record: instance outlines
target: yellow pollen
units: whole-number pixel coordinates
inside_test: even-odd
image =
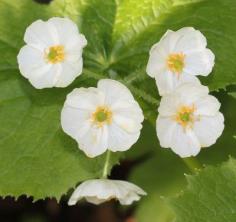
[[[60,45],[56,45],[58,46],[52,46],[47,50],[46,51],[46,60],[50,63],[54,64],[59,63],[63,61],[64,61],[65,57],[65,55],[64,46]]]
[[[174,116],[174,120],[178,123],[184,128],[188,127],[192,128],[195,120],[196,120],[194,116],[194,111],[196,110],[194,105],[190,106],[181,106],[177,112],[178,113]]]
[[[101,107],[97,107],[96,111],[92,113],[92,117],[91,118],[92,122],[96,124],[98,127],[102,127],[105,124],[110,124],[112,120],[112,113],[110,109],[108,107],[104,106],[99,106]]]
[[[170,54],[167,59],[167,66],[170,71],[176,74],[180,74],[183,70],[185,63],[185,55],[182,53],[172,53],[174,54]]]

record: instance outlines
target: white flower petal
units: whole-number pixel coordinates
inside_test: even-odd
[[[36,48],[44,49],[53,45],[57,45],[58,43],[57,34],[55,29],[52,29],[52,28],[48,23],[41,20],[36,20],[38,21],[33,22],[26,30],[24,37],[24,41],[28,44],[35,47]]]
[[[196,108],[195,115],[201,115],[212,116],[217,114],[219,110],[221,105],[219,101],[214,96],[208,95],[203,98],[201,98],[197,101],[195,103]]]
[[[19,65],[20,72],[21,72],[23,76],[27,78],[35,88],[40,89],[45,88],[49,88],[54,86],[57,80],[57,76],[61,74],[62,70],[61,65],[59,64],[52,65],[50,64],[45,61],[43,52],[30,46],[26,45],[27,46],[22,47],[17,57]]]
[[[65,132],[73,138],[78,141],[78,138],[80,138],[84,136],[89,130],[91,127],[90,117],[90,113],[84,110],[79,110],[79,111],[75,108],[74,107],[64,106],[61,113],[61,124],[64,131]]]
[[[182,104],[189,105],[193,104],[194,103],[200,99],[208,95],[209,91],[208,87],[204,86],[199,83],[185,83],[176,88],[176,90],[172,93],[177,97],[178,97]]]
[[[123,115],[121,115],[117,112],[113,113],[112,121],[118,126],[126,132],[128,133],[132,133],[139,132],[141,130],[142,126],[141,121],[135,118],[135,117],[133,118],[127,117]]]
[[[206,47],[207,43],[205,36],[199,31],[191,27],[185,27],[181,29],[177,31],[176,30],[176,35],[179,37],[174,50],[176,52],[180,52],[187,53],[191,52],[200,51],[204,49]]]
[[[115,123],[112,123],[112,124],[108,126],[109,134],[108,145],[108,149],[114,152],[119,151],[125,151],[129,149],[138,139],[140,135],[140,131],[135,132],[131,133],[128,132],[123,129]]]
[[[61,72],[61,66],[60,64],[52,66],[50,65],[43,66],[37,69],[33,70],[30,74],[28,78],[30,82],[35,88],[40,89],[46,88],[50,88],[54,86],[57,80],[56,78]]]
[[[26,45],[27,46],[22,47],[17,57],[18,63],[19,63],[19,67],[21,72],[24,77],[28,78],[32,72],[36,69],[43,68],[41,67],[46,65],[46,63],[43,57],[43,52],[30,46]]]
[[[149,55],[150,55],[147,66],[146,71],[148,75],[154,78],[157,78],[158,75],[165,75],[166,72],[168,72],[166,64],[169,53],[174,49],[177,39],[177,37],[173,31],[169,30],[163,35],[163,36],[160,41],[152,46]]]
[[[161,98],[160,104],[158,108],[158,113],[163,117],[173,117],[176,113],[176,112],[181,104],[182,106],[182,101],[180,100],[178,95],[172,94],[167,94]]]
[[[83,110],[86,110],[92,112],[96,110],[96,107],[103,105],[104,105],[104,101],[105,97],[103,93],[100,92],[97,88],[91,87],[89,88],[78,88],[74,89],[71,93],[68,94],[66,99],[65,106],[68,106]]]
[[[177,33],[171,30],[166,30],[168,31],[164,34],[159,43],[161,48],[162,45],[163,52],[168,52],[168,53],[174,50],[179,37],[179,36],[175,34]],[[152,48],[151,52],[153,52],[155,48]],[[156,45],[155,43],[154,47]]]
[[[121,102],[116,103],[112,110],[113,114],[112,120],[112,124],[108,126],[109,128],[109,140],[108,144],[109,149],[115,152],[118,151],[124,151],[130,148],[138,139],[140,135],[140,131],[142,127],[142,126],[141,122],[145,119],[144,118],[142,111],[138,105],[135,101],[128,103],[125,100],[124,102],[120,101]]]
[[[113,105],[121,100],[125,100],[129,101],[129,100],[133,101],[134,100],[133,96],[127,87],[119,82],[114,80],[108,79],[101,79],[103,80],[99,80],[98,85],[97,84],[98,89],[102,91],[106,95],[105,102],[108,105]]]
[[[205,76],[209,75],[212,71],[214,64],[215,57],[211,50],[207,49],[204,49],[204,50],[188,54],[186,57],[185,63],[186,65],[184,69],[184,72],[190,75],[201,75]]]
[[[82,57],[81,59],[72,63],[70,62],[65,62],[61,64],[62,69],[60,73],[61,74],[57,76],[57,80],[55,84],[56,87],[65,87],[72,83],[76,77],[80,75],[82,72],[83,62]]]
[[[83,35],[79,34],[79,31],[77,25],[69,19],[67,18],[54,17],[54,18],[49,19],[48,22],[51,26],[54,26],[57,33],[58,38],[58,42],[66,46],[66,49],[73,49],[74,47],[79,45],[80,47],[76,49],[79,49],[80,50],[87,45],[87,41],[84,37]]]
[[[159,43],[158,45],[154,45],[150,52],[150,55],[147,66],[146,71],[148,75],[154,78],[158,75],[161,75],[167,71],[166,64],[166,59],[168,55],[167,53],[163,52],[164,51],[163,49],[159,47]]]
[[[183,73],[178,75],[169,71],[166,72],[156,76],[156,82],[158,89],[160,95],[162,96],[170,93],[176,88],[184,83],[196,83],[196,84],[200,83],[200,82],[197,77]]]
[[[129,118],[135,120],[135,121],[140,123],[141,122],[145,119],[144,118],[142,110],[139,105],[135,100],[131,101],[121,100],[112,105],[112,112],[115,114],[121,115],[127,118]]]
[[[169,71],[165,71],[167,72],[164,72],[160,74],[155,77],[156,82],[159,93],[159,95],[162,95],[160,96],[167,94],[173,90],[174,88],[174,82],[177,82],[174,79],[177,77],[173,75],[174,74]]]
[[[108,139],[109,133],[108,135],[108,130],[107,126],[100,127],[92,126],[87,132],[86,134],[80,135],[78,140],[79,146],[80,149],[85,152],[85,153],[88,157],[93,158],[104,153],[107,149],[108,145]]]
[[[172,144],[172,139],[173,135],[177,129],[177,124],[176,122],[172,120],[172,118],[167,117],[163,117],[159,115],[156,122],[156,126],[157,136],[159,140],[161,147],[168,148],[170,148]]]
[[[78,142],[79,148],[85,152],[88,156],[93,157],[101,154],[106,151],[107,147],[108,138],[108,134],[107,127],[100,128],[97,126],[92,124],[92,116],[97,106],[103,105],[104,101],[104,96],[98,89],[90,87],[92,88],[84,89],[86,88],[75,89],[68,95],[61,114],[61,121],[62,127],[64,131]]]
[[[181,157],[184,158],[192,156],[195,156],[200,152],[201,146],[198,140],[198,139],[192,130],[185,130],[181,127],[183,126],[178,125],[175,129],[172,135],[172,140],[170,141],[171,145],[171,149],[177,154]]]
[[[207,147],[213,145],[216,141],[221,135],[223,131],[224,127],[224,119],[223,115],[219,112],[214,116],[202,116],[200,117],[200,121],[196,121],[196,122],[193,129],[196,135],[200,142],[202,148],[203,147]]]
[[[95,179],[91,180],[88,180],[84,182],[76,188],[76,189],[69,200],[68,205],[75,205],[80,199],[84,198],[89,202],[95,204],[99,204],[112,199],[118,199],[121,204],[128,205],[132,203],[134,201],[136,201],[140,199],[139,195],[146,195],[146,194],[142,189],[135,185],[131,183],[124,181],[117,180],[99,179]]]

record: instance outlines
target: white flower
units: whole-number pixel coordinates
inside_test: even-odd
[[[61,119],[62,129],[79,143],[79,148],[85,152],[90,157],[94,157],[103,153],[108,149],[112,151],[124,151],[128,149],[138,140],[142,126],[142,122],[144,118],[142,111],[138,104],[134,99],[127,87],[117,81],[108,79],[99,80],[97,88],[92,87],[75,89],[68,95],[62,110]]]
[[[87,43],[85,38],[79,31],[75,23],[66,18],[60,18],[54,17],[45,22],[41,20],[38,20],[32,23],[26,30],[24,37],[26,45],[22,47],[17,57],[21,74],[30,81],[33,86],[38,89],[54,87],[65,87],[72,83],[75,78],[81,74],[83,65],[82,54],[83,47],[85,47]]]
[[[68,205],[74,205],[80,200],[84,198],[89,202],[97,205],[110,200],[112,199],[116,199],[123,205],[129,205],[133,203],[134,201],[138,201],[140,199],[140,195],[147,195],[145,194],[147,193],[137,186],[131,183],[124,181],[119,180],[99,179],[93,179],[84,182],[76,188],[76,189],[73,193],[68,202]]]
[[[174,90],[171,94],[163,96],[158,110],[159,114],[156,124],[157,130],[157,134],[161,146],[165,148],[170,148],[177,154],[182,157],[196,156],[200,151],[201,147],[208,147],[215,143],[218,137],[222,134],[224,127],[224,116],[219,112],[220,104],[218,100],[215,97],[208,94],[209,92],[208,88],[199,84],[190,83],[186,83]]]
[[[200,82],[195,75],[201,75],[206,76],[211,73],[212,69],[214,65],[214,61],[215,57],[211,50],[206,48],[207,43],[206,39],[201,32],[190,27],[185,27],[175,32],[170,30],[168,30],[158,43],[152,46],[150,51],[150,55],[146,70],[149,76],[155,78],[160,95],[165,95],[163,94],[169,93],[179,85],[185,82]]]

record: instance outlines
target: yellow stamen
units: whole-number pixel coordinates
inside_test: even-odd
[[[110,109],[108,107],[104,106],[99,106],[93,114],[92,112],[92,116],[91,118],[92,122],[96,124],[98,127],[102,127],[105,124],[110,124],[112,120],[112,113]]]
[[[170,71],[176,74],[180,74],[182,72],[185,65],[185,55],[182,53],[172,53],[174,54],[170,54],[167,59],[167,66]]]
[[[194,105],[190,106],[181,106],[177,112],[178,113],[174,116],[174,120],[178,123],[184,128],[188,127],[192,128],[195,120],[196,120],[194,116],[194,114],[195,110],[196,110]]]
[[[64,61],[65,57],[65,55],[64,46],[60,45],[56,45],[58,46],[52,46],[47,50],[46,51],[46,60],[50,63],[54,64]]]

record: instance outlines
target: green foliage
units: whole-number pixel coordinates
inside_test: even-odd
[[[75,142],[62,132],[60,125],[60,112],[67,93],[76,87],[96,85],[97,80],[103,78],[113,78],[121,81],[129,87],[141,105],[145,113],[145,117],[154,124],[158,102],[158,96],[155,82],[144,73],[151,45],[158,41],[168,28],[176,30],[184,26],[193,26],[203,32],[207,37],[210,47],[217,56],[216,65],[212,74],[203,80],[214,91],[236,82],[236,63],[234,63],[236,39],[236,29],[233,25],[236,21],[236,4],[234,0],[149,0],[145,1],[141,0],[54,0],[52,4],[43,6],[35,3],[31,0],[0,0],[0,50],[1,54],[0,65],[0,163],[1,170],[0,177],[0,194],[4,196],[9,195],[18,196],[22,194],[32,195],[36,199],[54,196],[58,198],[77,183],[83,180],[101,175],[104,160],[104,156],[94,159],[88,159],[83,153],[79,151]],[[19,49],[24,45],[23,38],[25,30],[35,19],[47,19],[53,16],[67,16],[74,20],[89,42],[84,53],[84,74],[75,80],[73,84],[65,89],[51,89],[37,90],[32,87],[29,82],[20,75],[16,60]],[[119,154],[113,154],[110,168],[119,158]],[[167,162],[169,157],[164,155],[162,160]],[[138,144],[132,150],[138,150]],[[170,154],[175,159],[174,154]]]
[[[219,166],[215,167],[207,167],[201,171],[197,175],[191,176],[186,176],[188,184],[187,189],[175,199],[170,200],[170,203],[174,210],[177,216],[176,218],[176,222],[189,222],[190,218],[192,222],[204,222],[208,221],[213,222],[220,222],[224,221],[231,222],[236,222],[236,192],[235,188],[236,184],[236,159],[230,159],[229,161]]]

